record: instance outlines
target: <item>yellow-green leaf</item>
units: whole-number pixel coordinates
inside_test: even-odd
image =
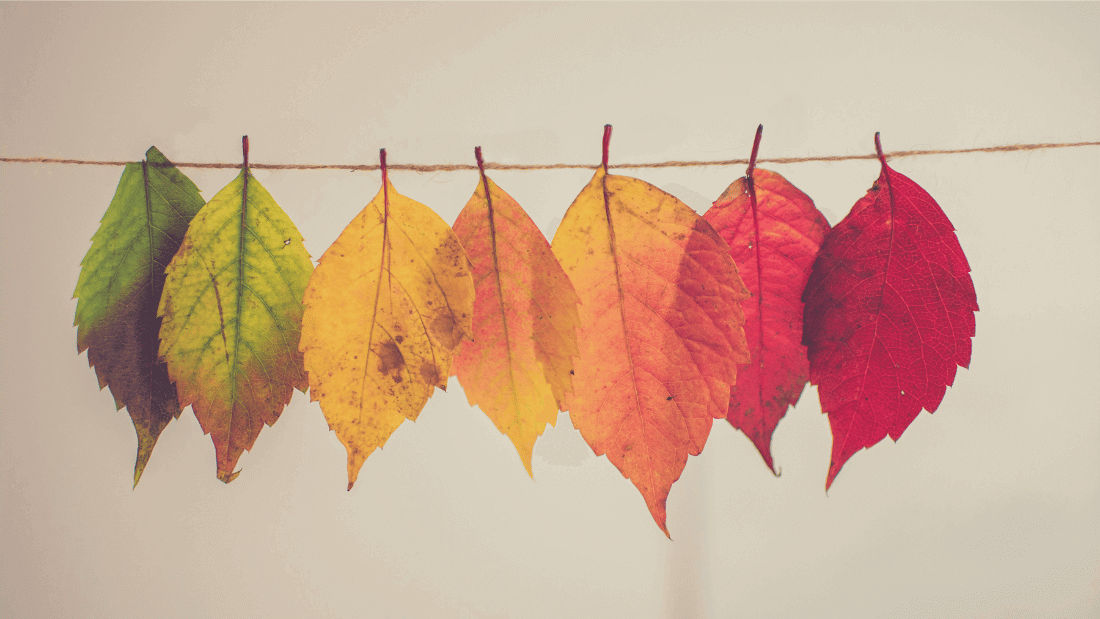
[[[383,187],[372,201],[357,215],[320,259],[304,296],[305,312],[301,342],[313,401],[319,401],[330,427],[347,449],[349,490],[366,458],[384,443],[406,418],[414,421],[436,387],[446,389],[453,351],[471,331],[474,291],[467,258],[459,241],[448,225],[428,207],[397,193],[384,176]]]
[[[227,483],[239,474],[233,470],[243,451],[251,449],[264,423],[272,426],[289,400],[295,387],[305,392],[307,384],[298,347],[302,313],[301,297],[313,267],[298,230],[266,190],[246,168],[196,215],[176,256],[169,265],[159,312],[163,318],[160,351],[177,386],[181,406],[191,405],[205,433],[211,434],[216,450],[219,479]]]
[[[156,312],[165,280],[164,269],[179,247],[189,223],[204,203],[197,187],[155,148],[149,147],[145,161],[127,164],[112,200],[84,260],[74,297],[79,299],[74,324],[78,327],[77,352],[88,351],[89,365],[94,366],[101,388],[109,386],[118,409],[126,406],[139,440],[133,480],[136,487],[162,429],[182,411],[165,365],[158,356],[160,320]]]

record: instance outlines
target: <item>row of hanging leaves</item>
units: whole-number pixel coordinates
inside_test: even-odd
[[[896,441],[921,410],[935,411],[959,366],[968,367],[978,305],[967,262],[950,222],[929,194],[887,165],[876,133],[881,176],[834,229],[808,198],[780,175],[754,167],[763,128],[758,129],[747,173],[728,188],[702,217],[675,197],[641,180],[608,173],[610,125],[604,131],[602,165],[569,208],[550,244],[519,205],[485,174],[480,148],[475,150],[481,179],[452,228],[428,207],[399,194],[388,179],[385,150],[381,151],[382,188],[313,266],[298,230],[249,170],[247,135],[241,174],[205,204],[196,186],[152,146],[141,163],[128,164],[86,257],[75,292],[78,344],[120,408],[127,407],[138,436],[135,487],[162,430],[189,405],[216,448],[218,478],[230,482],[242,452],[252,448],[264,424],[273,425],[296,389],[309,392],[347,450],[349,491],[365,461],[406,419],[415,420],[433,392],[455,374],[467,394],[512,441],[529,475],[534,442],[564,410],[594,452],[607,457],[639,490],[657,524],[667,536],[665,500],[691,455],[701,454],[714,420],[723,418],[748,436],[772,471],[771,434],[809,381],[816,385],[834,437],[826,489],[851,455],[889,435]]]

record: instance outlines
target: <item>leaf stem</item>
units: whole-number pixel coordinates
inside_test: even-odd
[[[612,128],[612,125],[606,124],[604,128],[604,132],[602,146],[602,166],[607,173],[609,154],[609,146]]]
[[[490,244],[492,251],[492,274],[495,279],[497,302],[503,311],[507,306],[504,296],[500,263],[498,235],[495,219],[495,211],[489,187],[489,181],[485,173],[481,147],[477,146],[475,150],[475,155],[478,165],[481,181],[480,185],[484,192],[487,219],[489,227]],[[522,423],[519,412],[521,408],[517,386],[515,362],[508,317],[506,312],[501,315],[501,324],[507,358],[508,383],[507,388],[511,393],[516,425]],[[533,474],[529,461],[521,458],[528,473],[533,479]],[[475,300],[475,306],[479,302]]]
[[[751,184],[752,175],[755,167],[759,146],[761,141],[763,126],[761,123],[757,130],[746,174]]]
[[[225,331],[225,322],[216,277],[211,275],[221,320],[221,334],[226,351],[226,362],[234,373],[239,365],[239,357],[241,333],[240,325],[244,302],[243,295],[244,291],[245,249],[247,234],[248,200],[248,182],[250,174],[248,165],[249,149],[248,135],[244,135],[242,139],[243,165],[241,174],[242,184],[239,237],[238,242],[237,264],[235,328],[234,348],[231,362]],[[231,389],[231,400],[234,404],[230,411],[229,431],[224,450],[226,461],[229,461],[232,449],[234,428],[233,418],[237,399],[237,384],[234,380]],[[226,471],[221,471],[222,452],[219,446],[218,460],[219,464],[219,479],[227,484],[234,480],[241,470],[234,472],[231,467]]]
[[[883,167],[886,167],[886,161],[881,144],[880,137],[880,132],[875,132],[875,141],[876,151],[879,159]]]
[[[386,151],[384,148],[380,150],[380,167],[382,175],[383,186],[388,185],[388,178],[386,160]]]
[[[763,300],[764,294],[761,239],[757,199],[755,191],[754,172],[758,151],[762,136],[763,125],[759,124],[756,134],[746,174],[746,189],[750,200],[750,204],[753,221],[753,238],[750,244],[756,268],[756,282],[757,290],[754,296],[757,304],[756,319],[759,325],[757,329],[758,337],[758,350],[763,351],[765,347],[764,342],[764,314],[765,310]],[[764,402],[763,383],[758,381],[758,398],[760,402]],[[766,463],[778,477],[774,464],[769,451]],[[763,364],[760,359],[756,359],[752,362],[763,372]]]
[[[388,251],[389,247],[388,231],[389,213],[388,185],[389,187],[386,157],[386,151],[384,148],[380,150],[380,168],[382,176],[383,188],[382,187],[384,208],[383,219],[383,259],[386,263],[386,268],[389,278],[392,284],[392,273],[390,270],[390,255]]]

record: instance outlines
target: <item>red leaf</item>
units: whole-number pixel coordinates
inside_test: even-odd
[[[757,133],[747,174],[733,183],[703,216],[727,243],[746,287],[753,297],[742,303],[745,319],[744,327],[751,361],[738,369],[737,384],[732,388],[727,420],[751,439],[769,468],[775,471],[770,446],[775,428],[789,407],[797,402],[810,375],[806,349],[802,344],[803,292],[810,270],[829,225],[811,199],[776,173],[754,168],[762,129],[762,124]]]
[[[976,295],[966,259],[949,220],[930,195],[911,180],[888,167],[876,133],[876,146],[882,166],[881,176],[845,218],[827,234],[804,293],[805,310],[803,343],[808,346],[811,382],[818,385],[822,408],[829,416],[833,437],[832,457],[826,486],[827,490],[843,465],[857,450],[874,445],[888,435],[896,441],[923,408],[933,413],[954,379],[957,365],[968,367],[971,355],[971,339],[975,332]]]

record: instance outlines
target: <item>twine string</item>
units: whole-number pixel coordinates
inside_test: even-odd
[[[969,153],[1010,152],[1086,146],[1100,146],[1100,141],[1087,142],[1019,144],[977,148],[937,150],[911,150],[887,152],[885,156],[886,160],[905,157]],[[708,161],[668,161],[648,163],[632,163],[612,164],[607,167],[627,169],[748,165],[749,159],[732,159]],[[252,169],[287,170],[328,170],[377,171],[381,165],[333,164],[272,164],[252,163],[248,165]],[[82,165],[123,166],[133,162],[121,161],[69,159],[38,157],[0,157],[0,162],[11,163],[67,164]],[[877,159],[879,155],[873,153],[861,155],[848,155],[776,158],[757,158],[756,163],[776,163],[783,164],[813,162],[831,162],[870,159]],[[507,170],[598,169],[600,164],[509,164],[484,162],[484,170]],[[476,164],[387,164],[387,170],[398,170],[422,172],[479,170]],[[174,162],[167,164],[182,168],[241,169],[242,163]]]

